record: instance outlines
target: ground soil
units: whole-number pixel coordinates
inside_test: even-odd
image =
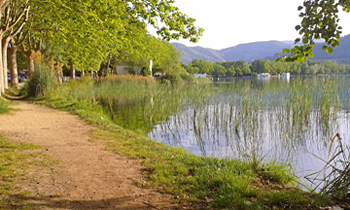
[[[78,116],[27,102],[18,102],[11,107],[18,110],[10,114],[0,115],[0,135],[11,141],[28,143],[41,146],[40,152],[45,153],[50,161],[56,163],[45,167],[39,166],[27,169],[27,175],[16,183],[18,190],[31,192],[29,196],[21,196],[17,193],[12,194],[10,199],[20,199],[22,204],[30,205],[35,209],[109,209],[132,210],[157,209],[178,209],[177,205],[172,202],[171,195],[162,194],[150,189],[139,188],[135,181],[143,176],[141,162],[124,157],[109,151],[105,151],[103,144],[89,141],[90,137],[86,134],[95,127],[85,124]]]

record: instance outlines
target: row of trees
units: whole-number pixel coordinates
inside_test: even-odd
[[[19,51],[26,56],[29,77],[34,73],[34,55],[39,52],[47,57],[53,59],[57,66],[64,62],[69,64],[71,77],[75,78],[75,69],[83,70],[98,70],[102,63],[106,62],[107,70],[112,60],[130,60],[142,62],[146,59],[152,58],[160,68],[164,68],[161,63],[168,63],[167,69],[172,65],[167,59],[173,55],[173,50],[169,50],[168,44],[154,38],[147,34],[146,26],[150,24],[156,28],[159,36],[166,40],[177,39],[181,37],[196,42],[204,31],[194,25],[195,20],[180,12],[178,8],[173,5],[174,1],[152,0],[96,0],[92,1],[78,0],[0,0],[0,50],[0,96],[7,87],[7,56],[9,63],[9,69],[11,73],[11,86],[17,86],[17,52]],[[159,56],[155,54],[152,48],[154,44],[162,50],[167,50],[164,54],[168,54],[168,58],[162,56],[163,61],[158,61]],[[160,25],[155,24],[159,21]]]
[[[323,74],[341,74],[350,73],[350,65],[340,64],[334,61],[328,60],[324,62],[314,62],[310,61],[299,63],[295,62],[289,63],[282,62],[278,62],[267,60],[260,59],[254,61],[250,64],[242,60],[238,61],[220,62],[215,63],[206,61],[202,59],[201,60],[195,59],[185,67],[186,71],[191,74],[198,73],[204,74],[205,73],[214,76],[226,76],[230,77],[237,76],[242,76],[254,74],[267,73],[274,75],[285,73],[308,75]]]

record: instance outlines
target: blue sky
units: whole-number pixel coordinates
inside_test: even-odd
[[[215,49],[221,49],[235,46],[239,44],[259,41],[280,40],[293,40],[299,36],[294,27],[300,23],[301,19],[298,15],[297,7],[303,3],[303,0],[226,0],[176,0],[175,5],[185,14],[196,19],[196,25],[205,29],[203,36],[199,42],[194,45],[186,40],[182,40],[176,41],[189,46],[198,46]],[[350,33],[350,15],[342,12],[340,25],[341,24],[343,28],[343,36]]]

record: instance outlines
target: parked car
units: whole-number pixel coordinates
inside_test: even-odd
[[[27,80],[25,77],[19,76],[18,77],[18,82],[26,82]],[[12,75],[8,74],[8,83],[12,82],[11,81],[11,76]]]

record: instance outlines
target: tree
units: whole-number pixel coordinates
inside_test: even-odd
[[[296,46],[292,49],[284,49],[283,52],[286,56],[282,56],[277,60],[288,61],[296,61],[301,62],[314,57],[313,48],[316,45],[314,40],[325,39],[325,45],[321,48],[328,53],[332,53],[334,48],[339,45],[340,41],[339,39],[342,32],[342,28],[339,24],[339,18],[338,14],[339,12],[339,8],[348,13],[350,10],[350,0],[304,0],[303,6],[299,6],[298,9],[302,18],[301,24],[295,27],[301,36],[301,37],[296,39],[295,42]],[[301,42],[303,45],[296,45]]]
[[[10,40],[21,31],[28,18],[29,8],[30,10],[29,0],[14,0],[10,1],[0,1],[0,6],[1,11],[0,18],[1,23],[0,28],[0,46],[1,51],[0,60],[0,96],[4,91],[7,86],[7,47]]]

